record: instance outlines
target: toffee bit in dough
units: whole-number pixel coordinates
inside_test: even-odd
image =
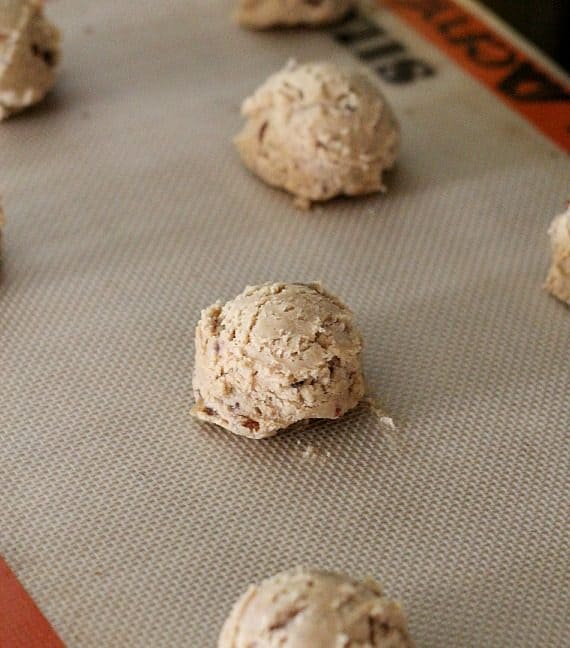
[[[243,130],[235,139],[237,149],[245,165],[268,184],[288,191],[295,197],[294,204],[301,209],[308,209],[312,202],[325,201],[340,195],[350,196],[384,191],[383,174],[395,164],[399,145],[399,127],[387,102],[373,81],[364,73],[349,71],[330,63],[315,63],[301,64],[291,61],[284,69],[270,77],[242,106],[242,114],[247,120]]]
[[[381,588],[372,580],[358,581],[343,575],[300,568],[279,574],[262,582],[259,586],[251,586],[234,607],[222,630],[217,648],[275,648],[279,646],[290,648],[349,648],[353,646],[363,648],[410,648],[414,645],[408,633],[406,619],[399,604],[384,597]]]
[[[0,120],[24,109],[43,99],[55,82],[56,70],[60,57],[59,41],[60,35],[56,27],[44,17],[42,0],[0,0]]]
[[[566,212],[556,217],[551,224],[548,232],[551,238],[552,256],[551,266],[546,280],[545,287],[551,294],[570,306],[570,203]]]
[[[268,284],[245,288],[244,292],[224,305],[216,304],[204,310],[196,330],[196,352],[193,386],[196,403],[191,413],[200,419],[217,424],[233,433],[253,438],[269,437],[297,422],[315,418],[330,419],[337,418],[358,405],[365,392],[361,360],[362,340],[353,320],[353,314],[343,303],[318,284]]]
[[[347,15],[349,11],[355,7],[355,0],[239,0],[234,16],[239,25],[252,29],[266,29],[274,27],[289,27],[303,25],[314,26],[330,24],[338,21]]]

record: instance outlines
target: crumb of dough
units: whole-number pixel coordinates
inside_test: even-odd
[[[385,597],[380,586],[371,579],[359,581],[344,575],[304,568],[298,568],[277,575],[249,588],[235,605],[221,632],[217,648],[239,648],[285,646],[292,648],[348,648],[353,645],[365,648],[410,648],[414,645],[408,633],[406,618],[400,604]]]
[[[60,32],[44,15],[43,4],[40,0],[0,0],[0,120],[20,111],[42,100],[55,83],[56,71],[60,58]]]
[[[198,418],[218,425],[236,434],[258,439],[271,436],[295,423],[315,419],[336,419],[356,407],[364,395],[364,383],[361,358],[362,342],[351,310],[319,284],[277,283],[249,287],[241,294],[224,305],[216,304],[204,310],[196,330],[196,350],[193,386],[196,403],[191,413]]]
[[[317,448],[316,447],[310,444],[305,447],[303,454],[304,459],[313,459],[319,456],[319,452]]]
[[[368,396],[363,399],[363,404],[367,406],[373,413],[378,419],[380,423],[391,430],[397,430],[397,427],[393,418],[387,415],[377,399]]]
[[[326,201],[338,196],[352,196],[386,191],[383,174],[395,164],[400,140],[399,127],[391,109],[376,84],[367,73],[345,69],[331,63],[315,63],[299,64],[291,60],[285,68],[270,77],[242,106],[242,114],[246,120],[245,126],[235,139],[235,144],[245,166],[268,184],[292,193],[296,207],[306,210],[315,202]]]
[[[347,15],[356,5],[355,0],[238,0],[237,7],[234,14],[234,18],[241,26],[251,29],[267,29],[275,27],[312,26],[328,25],[339,21]]]
[[[393,430],[397,429],[393,419],[389,417],[385,416],[380,416],[379,419],[382,424],[388,427]]]
[[[321,459],[329,458],[332,456],[330,450],[323,450],[309,443],[304,449],[303,454],[303,459],[311,461],[317,461]]]
[[[570,205],[569,203],[567,211],[561,214],[554,219],[551,224],[548,231],[551,240],[552,258],[550,267],[545,285],[546,290],[560,300],[570,305]]]

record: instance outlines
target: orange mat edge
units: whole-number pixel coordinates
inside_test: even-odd
[[[387,9],[396,15],[492,92],[504,103],[527,120],[565,151],[570,153],[570,87],[566,86],[538,62],[480,17],[455,0],[377,0],[379,6]]]
[[[0,556],[0,648],[65,648],[64,644],[32,599],[20,583],[4,559]]]

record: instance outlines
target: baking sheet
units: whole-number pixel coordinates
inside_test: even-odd
[[[325,32],[303,31],[258,34],[241,31],[228,21],[229,1],[136,2],[61,0],[49,4],[49,13],[65,32],[65,67],[56,93],[40,108],[0,125],[0,182],[7,216],[0,304],[0,551],[68,646],[213,646],[233,600],[253,581],[300,563],[378,577],[390,595],[403,599],[418,646],[561,646],[569,641],[569,380],[570,311],[540,290],[548,264],[547,225],[570,195],[569,157],[393,15],[381,10],[376,17],[388,32],[436,68],[436,75],[412,84],[381,84],[402,122],[403,150],[387,196],[335,201],[308,214],[295,211],[286,195],[268,188],[243,169],[229,141],[240,127],[239,102],[291,56],[354,63],[354,55]],[[190,419],[194,326],[202,308],[262,281],[320,279],[354,309],[365,339],[365,369],[370,388],[398,423],[398,433],[388,433],[365,407],[336,422],[322,422],[261,442],[239,438]],[[312,461],[305,457],[309,444],[319,451]]]

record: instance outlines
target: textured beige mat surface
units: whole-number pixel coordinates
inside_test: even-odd
[[[567,156],[396,18],[382,11],[378,17],[388,32],[437,69],[436,76],[411,84],[382,84],[402,122],[403,150],[387,196],[336,201],[309,214],[296,212],[287,196],[264,186],[243,169],[229,141],[240,125],[239,102],[290,56],[352,62],[354,56],[325,32],[253,33],[241,31],[227,20],[230,2],[189,0],[137,2],[58,0],[48,10],[65,32],[65,64],[58,90],[46,105],[0,126],[0,180],[8,220],[4,240],[4,277],[0,289],[0,550],[69,647],[133,646],[212,647],[232,601],[253,581],[302,562],[379,578],[389,593],[404,600],[418,646],[564,646],[569,640],[570,310],[540,290],[548,264],[547,224],[570,196],[570,164]],[[387,433],[365,408],[333,423],[319,423],[257,443],[190,420],[194,325],[202,308],[260,281],[320,279],[353,307],[365,338],[365,366],[370,388],[399,423],[399,433]],[[309,444],[321,452],[312,462],[303,456]]]

